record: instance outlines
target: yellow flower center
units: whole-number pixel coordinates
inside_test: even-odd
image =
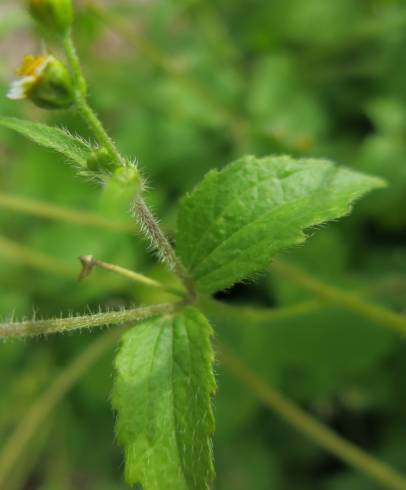
[[[46,60],[47,56],[42,55],[40,56],[25,55],[23,59],[21,67],[17,71],[16,69],[16,74],[21,77],[30,76],[34,76],[37,74],[37,70],[43,65]]]

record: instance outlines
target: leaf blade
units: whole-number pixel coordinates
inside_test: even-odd
[[[142,483],[144,490],[153,490],[163,488],[175,488],[181,490],[202,490],[208,488],[214,472],[212,461],[210,435],[215,430],[211,405],[211,395],[216,387],[212,371],[213,355],[210,342],[211,328],[206,319],[195,308],[187,308],[175,316],[167,316],[146,321],[124,335],[121,349],[116,360],[117,376],[113,392],[113,406],[118,412],[116,429],[118,440],[124,448],[126,457],[125,472],[127,483]]]
[[[362,174],[349,169],[336,167],[332,162],[314,159],[294,160],[288,157],[270,157],[259,159],[248,155],[234,162],[221,171],[211,171],[192,193],[187,195],[181,202],[178,218],[177,250],[184,264],[190,272],[201,292],[210,293],[223,289],[265,267],[276,253],[285,248],[303,242],[306,238],[304,231],[308,228],[345,215],[351,210],[352,203],[366,192],[384,185],[383,180]]]
[[[54,127],[41,123],[33,122],[11,117],[0,117],[0,124],[19,133],[38,144],[42,146],[53,150],[63,155],[73,162],[83,167],[86,167],[86,163],[91,151],[90,145],[80,138],[72,135],[67,131],[61,128]]]

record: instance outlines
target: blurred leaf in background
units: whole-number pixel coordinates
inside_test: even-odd
[[[195,185],[209,169],[221,167],[244,154],[266,155],[281,153],[303,158],[320,157],[384,178],[390,185],[366,198],[345,222],[331,224],[282,257],[312,276],[405,314],[406,276],[406,63],[406,3],[402,0],[307,0],[260,0],[76,1],[75,33],[90,85],[90,98],[124,153],[138,160],[151,188],[150,202],[172,236],[175,230],[177,200]],[[406,435],[406,345],[396,335],[357,314],[317,298],[271,268],[271,272],[218,293],[205,310],[213,324],[216,337],[229,346],[256,371],[322,421],[352,441],[406,473]],[[65,313],[162,301],[162,293],[133,286],[100,270],[82,283],[77,284],[78,255],[88,254],[162,278],[168,277],[163,267],[155,264],[136,232],[61,221],[11,209],[1,200],[2,195],[34,199],[42,203],[96,214],[113,222],[130,224],[125,197],[108,188],[100,190],[92,183],[81,180],[54,152],[35,146],[20,136],[0,127],[0,316],[43,317]],[[379,489],[291,429],[244,388],[218,364],[215,455],[217,476],[214,489],[291,490]],[[121,451],[113,441],[113,415],[109,406],[114,346],[82,375],[18,460],[6,490],[61,490],[80,489],[123,490]],[[0,345],[0,464],[7,456],[2,450],[31,405],[45,392],[51,381],[92,343],[91,335],[51,337],[41,341],[5,343]],[[22,55],[42,49],[22,4],[6,0],[0,4],[0,89],[3,94]],[[74,134],[89,135],[74,114],[48,114],[24,103],[16,104],[0,96],[0,116],[14,116],[65,127]]]

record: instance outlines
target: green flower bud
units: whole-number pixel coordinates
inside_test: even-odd
[[[117,166],[109,153],[105,148],[101,147],[93,150],[87,160],[87,168],[92,171],[99,172],[112,172]]]
[[[23,61],[22,67],[17,71],[18,79],[13,82],[7,95],[11,99],[21,99],[28,98],[38,106],[47,109],[66,109],[73,105],[75,101],[75,93],[74,84],[71,76],[64,64],[52,56],[48,55],[35,57],[31,56],[26,56]]]
[[[142,183],[141,179],[140,174],[136,166],[129,166],[125,167],[120,167],[116,169],[113,175],[113,180],[117,183],[124,188],[127,187],[135,188],[134,189],[142,187]]]
[[[29,0],[28,4],[31,15],[38,23],[44,29],[58,35],[65,35],[72,24],[73,20],[73,9],[71,0]]]

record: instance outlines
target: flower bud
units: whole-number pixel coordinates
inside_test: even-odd
[[[87,168],[92,171],[99,172],[112,172],[117,166],[113,160],[109,152],[105,148],[101,147],[92,151],[87,160]]]
[[[112,175],[111,181],[113,185],[117,185],[121,189],[131,189],[133,193],[137,190],[142,190],[143,184],[138,168],[134,165],[128,165],[130,166],[116,168]]]
[[[28,98],[38,106],[47,109],[68,109],[75,101],[75,95],[74,84],[71,76],[64,64],[52,56],[48,55],[44,55],[36,57],[30,56],[25,56],[21,68],[17,71],[18,79],[12,82],[7,96],[11,99],[21,99]]]
[[[72,0],[29,0],[28,3],[29,9],[32,16],[38,23],[44,29],[58,35],[65,35],[72,24],[73,20],[73,15]]]

